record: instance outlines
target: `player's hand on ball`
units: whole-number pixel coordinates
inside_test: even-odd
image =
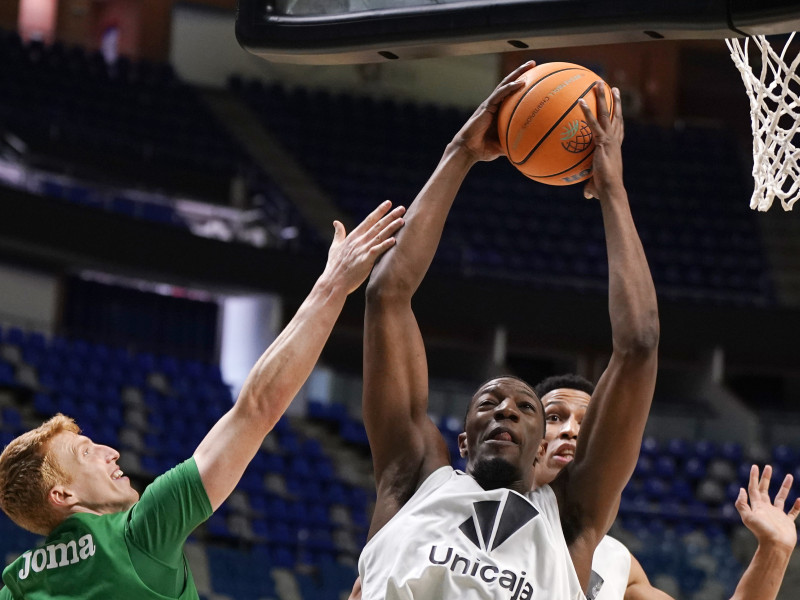
[[[594,88],[597,106],[597,117],[582,98],[579,103],[593,133],[595,148],[593,159],[593,176],[586,184],[584,188],[584,197],[602,199],[606,190],[611,186],[623,186],[621,145],[624,137],[624,124],[623,120],[620,93],[618,88],[611,88],[614,100],[614,113],[612,118],[605,98],[604,83],[599,81]]]
[[[482,102],[454,138],[453,143],[467,150],[472,156],[475,161],[491,161],[504,154],[498,137],[496,123],[496,115],[500,105],[505,98],[522,86],[524,82],[518,79],[524,72],[536,66],[534,61],[528,61],[517,68],[504,78],[484,102]]]

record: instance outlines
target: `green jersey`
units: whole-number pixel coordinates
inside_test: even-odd
[[[79,513],[72,515],[52,531],[42,546],[26,552],[4,570],[2,577],[6,587],[0,594],[0,599],[11,598],[18,600],[71,599],[94,600],[131,600],[198,599],[198,594],[182,548],[190,533],[212,514],[212,509],[193,457],[157,478],[145,491],[138,502],[128,511],[104,515]]]

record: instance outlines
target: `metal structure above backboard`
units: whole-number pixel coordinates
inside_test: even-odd
[[[760,34],[785,34],[800,28],[800,0],[649,0],[494,0],[239,0],[236,23],[237,40],[248,51],[269,61],[305,64],[354,64],[441,56],[506,52],[516,50],[672,39],[719,39]]]

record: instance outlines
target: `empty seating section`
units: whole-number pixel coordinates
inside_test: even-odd
[[[106,181],[136,181],[178,193],[196,191],[207,197],[227,198],[230,180],[243,162],[243,153],[216,122],[193,89],[176,77],[169,64],[121,59],[108,65],[99,53],[90,53],[78,47],[67,47],[57,43],[51,46],[35,43],[22,44],[15,34],[5,33],[0,41],[0,83],[4,91],[0,103],[0,122],[28,145],[31,153],[53,164],[68,164]]]
[[[99,53],[90,53],[79,47],[68,47],[61,44],[22,43],[16,33],[0,32],[0,133],[13,135],[25,144],[19,160],[37,172],[28,183],[39,194],[183,229],[190,226],[192,217],[176,207],[175,198],[186,198],[230,206],[234,180],[248,181],[256,212],[250,216],[267,231],[266,244],[288,249],[319,244],[293,206],[258,167],[205,106],[198,91],[180,79],[168,64],[121,58],[108,65]]]
[[[660,295],[674,299],[762,305],[774,304],[774,293],[754,214],[747,207],[748,184],[737,151],[736,141],[719,130],[695,127],[668,129],[626,122],[625,173],[632,206]],[[409,204],[432,171],[445,146],[469,115],[454,109],[285,87],[232,77],[228,86],[258,113],[285,145],[334,197],[344,210],[361,216],[382,197]],[[477,166],[467,179],[452,211],[433,267],[473,276],[501,277],[530,284],[581,290],[601,289],[606,285],[607,273],[602,225],[597,204],[583,200],[579,186],[551,187],[529,182],[503,159]]]

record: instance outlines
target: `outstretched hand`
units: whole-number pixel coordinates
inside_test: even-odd
[[[755,535],[760,545],[767,542],[784,545],[792,550],[797,543],[797,534],[795,521],[800,513],[800,497],[795,501],[788,512],[784,512],[784,505],[793,481],[792,475],[787,475],[776,495],[774,502],[770,502],[769,491],[769,486],[773,468],[769,465],[765,466],[760,479],[758,467],[754,464],[751,468],[748,489],[741,488],[735,505],[742,519],[743,524]]]
[[[485,101],[481,103],[473,114],[453,139],[453,143],[461,146],[472,154],[475,161],[491,161],[504,154],[497,132],[496,117],[500,105],[505,98],[522,87],[524,82],[518,78],[524,73],[535,66],[535,61],[528,61],[517,68],[503,79]]]
[[[579,103],[593,134],[595,149],[593,156],[593,176],[586,184],[584,188],[584,197],[589,198],[605,198],[605,192],[612,186],[622,186],[622,163],[621,146],[624,135],[624,123],[622,113],[620,93],[618,88],[612,88],[614,111],[612,120],[605,96],[605,83],[597,82],[593,89],[596,97],[597,117],[592,113],[584,99],[580,99]]]
[[[403,217],[406,207],[399,206],[390,211],[392,203],[387,200],[382,203],[348,234],[343,224],[337,220],[333,222],[335,231],[333,240],[328,253],[328,259],[323,277],[327,276],[344,286],[348,294],[354,291],[365,281],[377,259],[396,243],[394,235],[404,223]]]

